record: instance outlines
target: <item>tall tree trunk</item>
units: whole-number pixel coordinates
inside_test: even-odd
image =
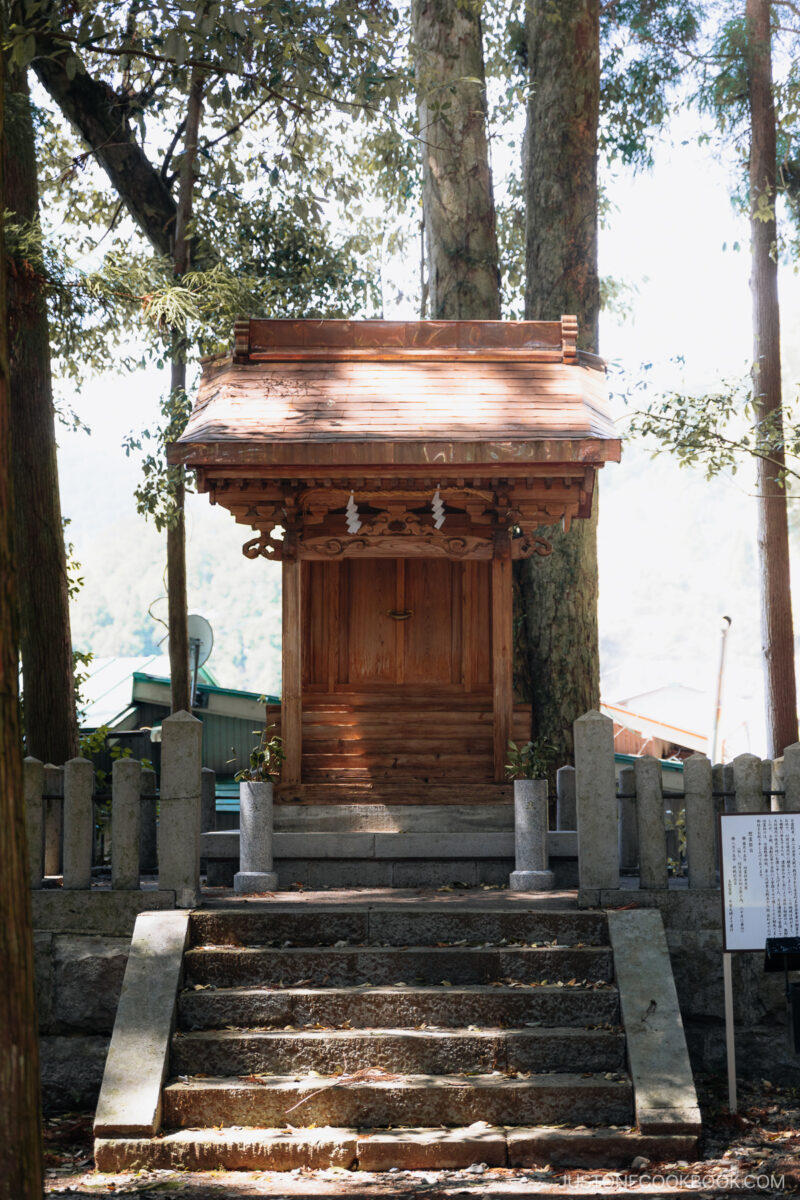
[[[423,207],[426,237],[430,315],[436,319],[500,319],[500,301],[497,238],[487,135],[484,69],[479,6],[466,0],[413,0],[412,13],[417,102],[423,151]]]
[[[186,562],[185,553],[185,469],[180,466],[170,470],[179,474],[174,484],[175,518],[167,532],[167,565],[169,644],[172,711],[191,711],[191,694],[187,616]],[[173,255],[175,276],[184,275],[191,265],[191,221],[195,163],[203,97],[203,78],[196,70],[190,86],[184,147],[180,168],[180,178]],[[171,374],[171,393],[173,401],[186,394],[186,338],[176,333],[173,339]]]
[[[746,16],[748,31],[748,84],[751,136],[749,169],[751,249],[751,283],[754,343],[752,376],[757,418],[769,427],[779,441],[783,429],[780,342],[780,315],[777,274],[775,198],[776,172],[776,128],[772,86],[770,0],[746,0]],[[780,478],[785,456],[782,450],[770,452],[770,463],[758,459],[758,542],[760,566],[762,637],[764,659],[768,755],[775,758],[798,739],[798,730],[786,493]]]
[[[43,1189],[38,1047],[34,983],[34,968],[30,890],[25,821],[18,684],[18,602],[14,553],[14,500],[12,483],[11,416],[7,320],[6,261],[2,227],[0,222],[0,864],[0,957],[5,975],[0,994],[0,1184],[0,1200],[41,1200]],[[4,61],[0,53],[0,141],[4,134]],[[8,209],[0,156],[0,213]],[[0,14],[0,35],[5,34],[5,24]]]
[[[599,103],[599,0],[529,0],[525,24],[531,87],[528,104],[524,166],[526,201],[526,318],[557,321],[563,313],[578,315],[580,348],[597,351],[599,292],[597,261],[597,131]],[[572,723],[579,715],[599,705],[598,594],[596,534],[597,495],[591,520],[574,521],[568,533],[550,527],[540,531],[554,543],[552,556],[519,562],[517,573],[527,684],[532,707],[532,737],[544,739],[556,748],[558,764],[572,760]]]
[[[35,269],[24,260],[12,262],[9,282],[11,425],[16,519],[15,540],[17,554],[24,697],[24,718],[27,752],[45,761],[61,764],[78,753],[78,735],[74,693],[67,576],[57,468],[55,428],[50,369],[49,327],[41,282]],[[4,144],[7,208],[23,223],[38,222],[38,197],[34,138],[26,73],[14,70],[7,79],[8,118]]]

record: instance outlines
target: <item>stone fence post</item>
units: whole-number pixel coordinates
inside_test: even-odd
[[[635,770],[633,766],[626,766],[619,771],[619,798],[618,805],[619,827],[619,863],[621,871],[634,872],[638,865],[638,836],[637,823]]]
[[[157,781],[155,769],[143,768],[141,772],[141,782],[140,803],[141,809],[140,832],[140,849],[139,868],[140,874],[154,873],[157,869]]]
[[[176,907],[189,908],[197,903],[199,891],[202,723],[187,712],[181,711],[165,719],[162,724],[160,811],[158,838],[159,889],[175,891]]]
[[[120,758],[113,763],[111,817],[112,825],[111,868],[112,888],[120,890],[139,890],[139,872],[141,829],[141,763],[131,758]]]
[[[579,882],[581,889],[616,889],[619,885],[617,807],[614,756],[613,720],[597,711],[590,711],[575,721],[573,728],[574,733],[577,828],[578,832]]]
[[[557,830],[573,830],[577,829],[575,767],[567,765],[558,769],[556,775],[557,804],[556,821]]]
[[[44,803],[43,798],[44,776],[44,764],[34,757],[29,756],[24,759],[24,796],[26,825],[31,887],[36,890],[42,887],[44,870]]]
[[[795,743],[785,749],[783,758],[782,785],[785,796],[772,798],[780,805],[775,811],[797,811],[800,807],[800,743]]]
[[[57,876],[61,874],[62,866],[64,774],[64,767],[45,763],[43,787],[45,799],[44,804],[44,876]]]
[[[711,762],[702,753],[695,753],[683,762],[689,888],[714,888],[716,884],[716,817],[713,793],[713,782]]]
[[[757,756],[745,753],[740,755],[733,760],[733,775],[735,796],[733,806],[729,811],[742,813],[747,812],[762,812],[767,808],[763,794],[763,775],[762,760]]]
[[[515,849],[515,870],[510,874],[509,885],[510,891],[539,891],[552,890],[554,886],[554,874],[549,870],[548,853],[548,787],[546,779],[523,779],[514,781]]]
[[[68,889],[89,889],[91,885],[91,874],[94,831],[94,808],[93,799],[94,767],[89,759],[78,757],[70,760],[64,766],[63,839],[63,888]]]
[[[661,767],[660,760],[648,755],[637,759],[635,763],[636,804],[639,849],[639,867],[640,887],[644,889],[664,889],[668,888],[667,845]]]

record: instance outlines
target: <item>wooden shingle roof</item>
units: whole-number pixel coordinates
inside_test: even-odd
[[[607,411],[604,365],[598,358],[575,351],[577,327],[573,317],[559,322],[428,322],[251,320],[237,323],[233,354],[205,362],[197,403],[182,437],[170,449],[170,460],[193,466],[298,463],[430,461],[431,444],[448,443],[448,462],[559,460],[593,462],[619,459],[619,438]]]

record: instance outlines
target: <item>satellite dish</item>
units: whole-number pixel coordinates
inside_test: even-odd
[[[192,679],[191,702],[192,706],[196,704],[197,678],[199,669],[208,659],[213,647],[213,631],[208,621],[199,614],[189,614],[187,621],[187,626],[190,656],[190,662],[192,669]]]

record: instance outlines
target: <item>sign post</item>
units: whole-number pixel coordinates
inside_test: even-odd
[[[800,938],[800,812],[720,813],[720,871],[723,935],[723,970],[730,1112],[736,1111],[737,1100],[732,975],[732,953],[743,951],[765,951],[768,938]]]

